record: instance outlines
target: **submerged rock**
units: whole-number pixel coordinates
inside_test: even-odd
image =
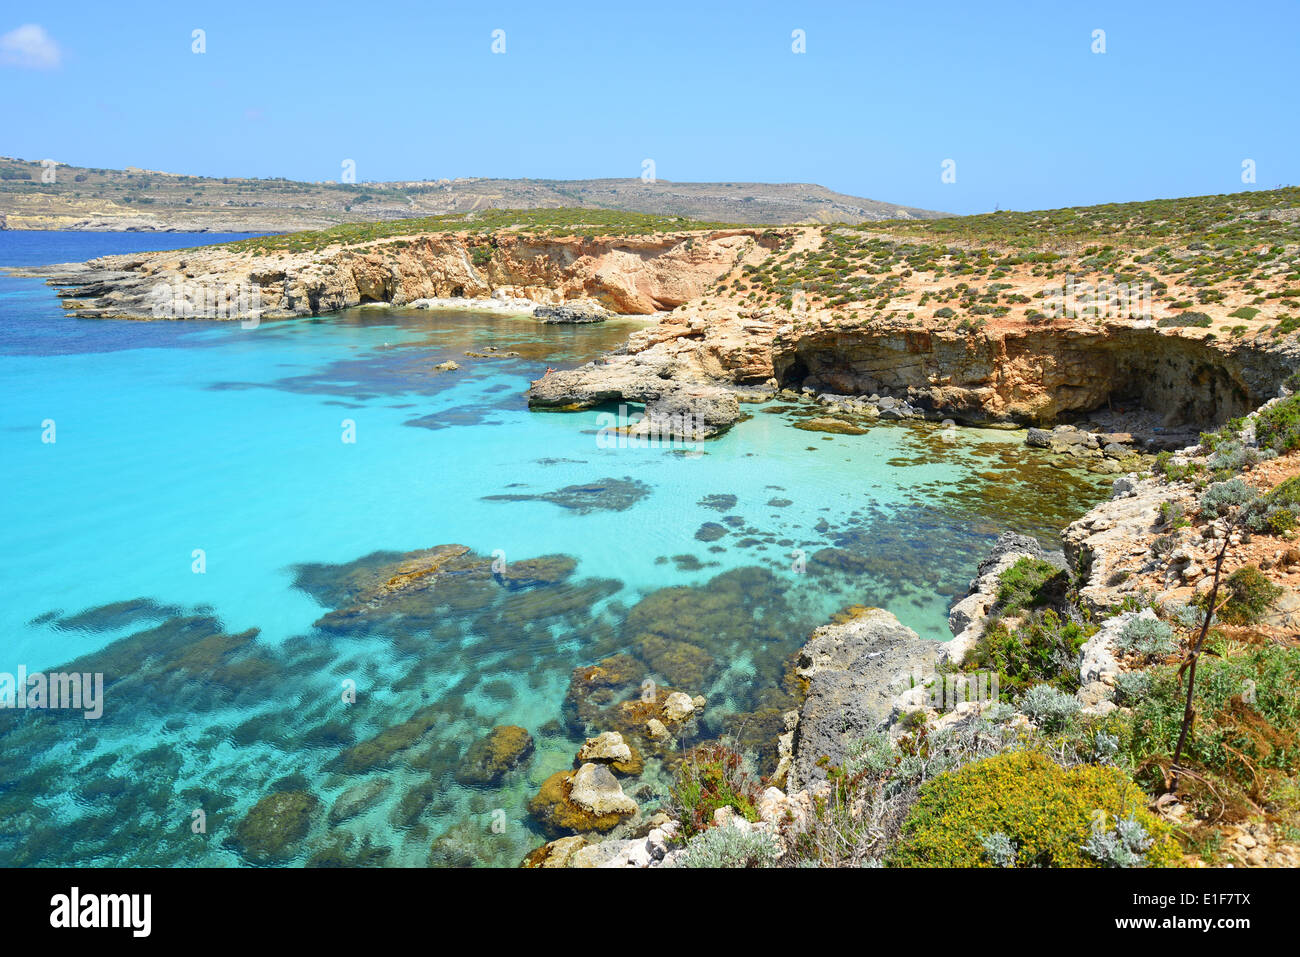
[[[511,841],[507,834],[498,832],[478,821],[466,818],[452,825],[442,832],[432,841],[427,861],[428,866],[465,868],[479,866],[498,860],[510,851]]]
[[[473,785],[490,785],[498,783],[508,772],[519,766],[532,755],[534,747],[533,737],[523,728],[518,726],[497,726],[485,736],[471,745],[455,774],[456,779],[462,783]]]
[[[706,495],[697,502],[699,506],[722,512],[727,512],[734,508],[738,501],[737,495],[726,493],[716,493],[714,494]]]
[[[694,535],[695,539],[704,542],[712,542],[717,540],[728,534],[727,530],[723,525],[713,522],[706,522],[701,525]]]
[[[309,857],[306,866],[313,868],[348,868],[385,866],[393,851],[390,847],[374,844],[368,835],[359,841],[354,835],[345,831],[337,831],[332,834],[330,843],[316,851]]]
[[[289,860],[295,852],[298,844],[307,834],[320,802],[309,792],[302,791],[275,792],[260,800],[236,826],[233,842],[242,855],[254,863],[277,863]]]
[[[571,485],[551,492],[535,494],[513,493],[484,496],[484,501],[545,501],[573,511],[579,514],[588,514],[595,511],[625,511],[650,494],[651,489],[646,483],[627,477],[621,479],[606,478],[580,485]]]
[[[865,428],[840,419],[825,417],[820,417],[806,420],[796,423],[794,427],[803,430],[837,434],[856,435],[866,434],[869,430]]]
[[[645,662],[651,670],[672,684],[696,689],[705,686],[717,670],[717,662],[709,653],[696,645],[652,634],[645,636],[633,649],[637,656]]]
[[[494,575],[500,583],[511,589],[521,589],[544,585],[556,584],[567,579],[576,568],[577,560],[567,555],[547,555],[515,562],[508,562],[498,571],[494,571]]]
[[[375,778],[347,789],[339,795],[329,813],[329,821],[331,825],[337,825],[377,805],[392,787],[391,781],[386,778]]]
[[[358,773],[385,766],[394,760],[398,754],[419,743],[431,730],[447,721],[447,716],[439,705],[430,705],[417,711],[412,717],[399,724],[388,727],[376,735],[344,751],[335,762],[341,770],[350,773]]]

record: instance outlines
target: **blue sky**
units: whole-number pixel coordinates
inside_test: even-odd
[[[1300,183],[1299,81],[1300,3],[1209,3],[956,2],[890,3],[439,3],[240,3],[74,3],[5,6],[0,27],[0,154],[111,168],[132,165],[192,174],[338,179],[343,159],[355,159],[358,180],[488,176],[549,178],[636,177],[648,157],[662,180],[815,182],[845,193],[958,213],[1036,208],[1232,191]],[[1245,159],[1256,161],[1257,184],[1241,183]],[[191,52],[193,29],[206,31],[206,53]],[[505,30],[506,53],[492,53],[492,31]],[[956,161],[956,182],[940,181],[945,159]],[[791,52],[796,28],[806,35],[806,54]],[[1092,53],[1094,30],[1105,30],[1105,53]]]

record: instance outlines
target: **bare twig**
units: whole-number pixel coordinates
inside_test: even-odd
[[[1182,770],[1180,766],[1183,749],[1195,719],[1196,714],[1193,703],[1197,664],[1214,617],[1219,608],[1217,599],[1222,568],[1230,541],[1232,529],[1230,525],[1224,532],[1223,544],[1216,558],[1211,589],[1206,602],[1205,614],[1198,634],[1178,672],[1179,683],[1186,673],[1187,681],[1184,715],[1167,782],[1167,790],[1173,792],[1177,790],[1179,776]]]

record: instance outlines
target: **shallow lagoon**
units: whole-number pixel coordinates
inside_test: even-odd
[[[0,430],[7,494],[0,505],[4,670],[52,668],[75,660],[106,675],[105,717],[93,722],[71,714],[0,712],[5,791],[0,797],[0,861],[16,864],[241,864],[230,838],[242,814],[273,790],[311,793],[306,835],[285,863],[513,864],[541,840],[524,807],[546,775],[569,766],[583,735],[563,706],[572,669],[627,650],[658,680],[708,698],[700,735],[735,734],[764,748],[787,697],[785,665],[811,629],[848,604],[882,605],[926,637],[947,639],[946,612],[989,543],[1006,527],[1048,538],[1101,497],[1102,481],[1052,468],[1013,432],[882,423],[857,436],[794,429],[811,410],[767,402],[724,437],[693,449],[612,447],[598,436],[598,413],[530,414],[521,397],[529,379],[619,345],[637,320],[564,328],[489,313],[359,309],[321,319],[270,321],[255,329],[202,321],[144,323],[66,319],[43,282],[0,278]],[[356,582],[413,551],[447,543],[467,545],[483,564],[568,556],[555,580],[513,589],[474,574],[438,587],[437,597],[325,618],[356,598]],[[494,787],[465,786],[454,777],[466,746],[497,724],[522,724],[537,740],[532,761]],[[122,249],[123,236],[0,233],[0,264],[76,259]],[[345,756],[419,714],[410,743],[366,763]],[[655,760],[625,788],[650,808],[662,793],[663,770]],[[207,834],[191,830],[196,808],[206,812]],[[57,442],[41,442],[45,420],[54,420]],[[356,683],[356,703],[342,702],[344,681]],[[168,235],[175,247],[211,240]]]

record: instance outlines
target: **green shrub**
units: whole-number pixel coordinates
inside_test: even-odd
[[[1118,704],[1131,707],[1141,701],[1150,689],[1151,679],[1147,670],[1134,670],[1121,672],[1115,676],[1115,699]]]
[[[1202,312],[1188,311],[1179,314],[1163,317],[1156,322],[1158,327],[1209,327],[1212,323],[1211,317]]]
[[[1160,514],[1162,522],[1165,526],[1174,529],[1185,527],[1190,524],[1185,515],[1185,510],[1181,502],[1165,501],[1160,504]]]
[[[1293,506],[1300,507],[1300,475],[1285,479],[1264,497],[1267,504],[1289,507]]]
[[[746,771],[743,756],[721,744],[706,744],[693,749],[684,756],[677,769],[675,783],[670,788],[670,803],[688,838],[711,827],[715,811],[723,807],[731,807],[738,815],[751,822],[758,821],[756,805],[758,787]]]
[[[1158,619],[1136,616],[1126,623],[1115,640],[1116,650],[1123,654],[1137,655],[1145,659],[1162,658],[1174,652],[1178,646],[1172,627]]]
[[[1129,868],[1145,866],[1147,854],[1154,842],[1143,824],[1134,815],[1117,822],[1114,827],[1108,827],[1098,820],[1084,845],[1085,852],[1103,866]]]
[[[1285,788],[1300,763],[1300,684],[1300,649],[1267,643],[1231,657],[1202,656],[1199,661],[1193,705],[1197,716],[1184,751],[1183,764],[1202,778],[1184,778],[1183,788],[1220,815],[1225,805],[1250,814],[1251,806],[1265,803],[1279,783]],[[1150,669],[1151,685],[1134,708],[1129,746],[1141,783],[1160,789],[1181,729],[1186,683],[1178,680],[1176,665]]]
[[[1067,572],[1042,559],[1022,557],[999,576],[996,598],[996,611],[1003,613],[1012,613],[1027,609],[1038,608],[1051,604],[1060,604],[1064,599],[1069,581]]]
[[[1300,396],[1291,396],[1260,412],[1256,418],[1256,438],[1261,447],[1270,448],[1281,455],[1300,447]]]
[[[1020,710],[1045,732],[1057,732],[1065,730],[1080,710],[1079,702],[1073,695],[1059,690],[1047,684],[1036,684],[1023,693],[1017,703]]]
[[[1300,519],[1300,476],[1295,476],[1284,481],[1260,499],[1251,509],[1245,520],[1248,528],[1253,532],[1277,535],[1292,530]]]
[[[1172,453],[1166,450],[1158,453],[1153,464],[1153,472],[1157,475],[1162,475],[1171,482],[1181,481],[1198,471],[1199,466],[1195,463],[1174,463]]]
[[[980,836],[981,844],[988,863],[995,867],[1009,868],[1015,867],[1018,855],[1015,844],[1007,834],[1000,832]]]
[[[1017,867],[1094,867],[1101,863],[1085,849],[1097,821],[1108,823],[1131,819],[1139,822],[1152,842],[1144,857],[1151,866],[1169,866],[1178,860],[1178,848],[1166,825],[1145,810],[1146,796],[1118,769],[1083,764],[1065,771],[1038,752],[1017,751],[992,757],[940,776],[923,786],[917,802],[904,824],[891,864],[901,866],[978,867],[991,865],[980,835],[1003,834],[1014,847]]]
[[[1081,648],[1097,628],[1063,620],[1056,612],[1050,609],[1031,615],[1012,630],[1004,622],[998,621],[988,625],[967,654],[962,667],[968,670],[997,671],[1001,688],[1008,692],[1045,682],[1073,691],[1078,685],[1078,664]]]
[[[1278,323],[1272,330],[1272,336],[1277,337],[1286,336],[1300,329],[1300,317],[1281,316]]]
[[[1228,624],[1244,625],[1257,622],[1282,594],[1284,589],[1273,583],[1254,565],[1248,565],[1232,573],[1226,580],[1229,598],[1219,611],[1219,617]]]
[[[698,834],[690,840],[681,856],[675,860],[674,865],[683,868],[732,868],[775,867],[779,854],[778,847],[772,836],[765,831],[754,831],[742,832],[740,828],[728,826],[710,828]]]
[[[1214,483],[1207,488],[1200,500],[1200,508],[1203,515],[1210,518],[1225,516],[1235,508],[1249,506],[1259,498],[1259,493],[1240,479],[1233,479],[1228,481]]]

